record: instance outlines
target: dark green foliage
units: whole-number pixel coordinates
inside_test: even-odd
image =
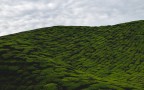
[[[137,21],[110,26],[93,27],[77,26],[58,26],[47,28],[43,28],[32,31],[23,32],[18,34],[8,35],[9,36],[0,37],[0,90],[144,90],[144,21],[140,20],[142,21]]]

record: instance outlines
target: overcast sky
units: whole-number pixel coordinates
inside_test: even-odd
[[[111,25],[119,23],[127,22],[137,20],[144,20],[144,0],[0,0],[0,36],[9,34],[37,28],[53,26],[58,25],[71,25],[92,26],[107,25]]]

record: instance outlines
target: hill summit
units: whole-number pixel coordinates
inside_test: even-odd
[[[11,35],[0,37],[0,90],[144,90],[144,20],[139,20],[141,21],[137,21],[109,26],[92,27],[84,26],[56,26],[47,28],[43,28]]]

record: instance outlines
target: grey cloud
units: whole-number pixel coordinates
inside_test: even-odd
[[[23,31],[42,27],[47,27],[57,25],[78,25],[85,26],[83,25],[89,26],[110,25],[119,23],[124,22],[142,19],[144,19],[144,1],[142,0],[0,0],[0,36],[9,34]]]

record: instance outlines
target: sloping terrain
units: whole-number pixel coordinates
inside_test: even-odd
[[[6,36],[0,37],[0,90],[144,90],[144,22],[142,19],[141,21],[137,21],[110,26],[93,27],[79,26],[58,26],[34,30],[20,33]]]

